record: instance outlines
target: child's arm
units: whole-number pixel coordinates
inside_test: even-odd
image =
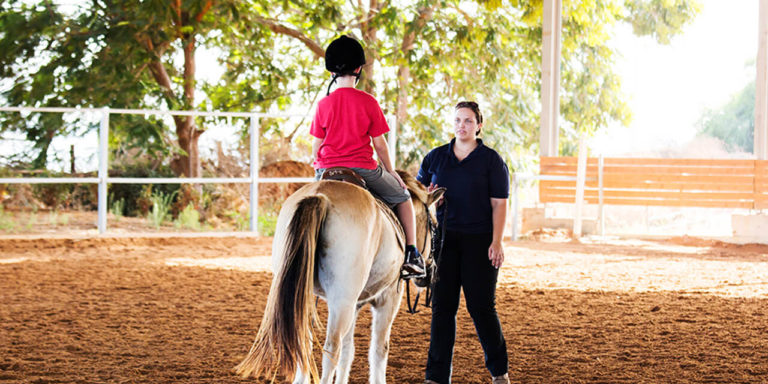
[[[391,160],[389,155],[387,142],[383,135],[372,138],[373,145],[379,160],[382,165],[386,171],[393,175],[404,189],[406,186],[392,165]]]
[[[312,155],[313,159],[317,159],[317,155],[320,147],[324,139],[315,137],[312,146]]]

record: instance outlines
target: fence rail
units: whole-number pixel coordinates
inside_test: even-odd
[[[304,114],[212,111],[155,110],[137,109],[83,108],[48,107],[16,107],[0,106],[0,112],[30,113],[34,112],[47,113],[81,113],[102,114],[99,129],[99,144],[98,148],[99,162],[97,177],[74,178],[70,177],[55,178],[45,177],[0,178],[0,184],[98,184],[98,230],[101,235],[107,231],[107,194],[108,184],[201,184],[208,183],[227,184],[231,183],[250,184],[249,224],[251,231],[258,232],[258,184],[263,183],[282,183],[311,182],[314,178],[288,177],[278,177],[262,178],[258,176],[259,164],[259,118],[279,118],[304,117]],[[250,177],[244,178],[125,178],[108,176],[109,161],[108,156],[109,116],[113,114],[152,115],[227,117],[245,118],[249,120],[250,150]],[[396,121],[393,116],[389,116],[390,131],[389,136],[390,155],[394,163],[396,136]]]
[[[592,204],[598,203],[598,195],[602,192],[605,204],[614,205],[668,206],[732,208],[753,209],[768,209],[768,160],[696,159],[605,158],[601,168],[597,158],[589,158],[586,166],[585,200]],[[573,203],[577,184],[571,180],[562,181],[542,180],[539,185],[539,201]],[[577,172],[576,157],[541,157],[540,174],[544,176],[554,176],[575,177]],[[594,180],[602,181],[602,189]],[[603,176],[597,177],[601,171]]]

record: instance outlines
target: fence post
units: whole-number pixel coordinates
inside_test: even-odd
[[[108,107],[102,108],[102,114],[99,133],[99,158],[98,181],[98,221],[97,225],[99,234],[104,234],[107,229],[107,189],[108,167],[108,136],[109,116],[110,112]]]
[[[605,225],[604,202],[603,177],[604,163],[604,158],[602,154],[598,157],[598,168],[599,208],[599,235],[604,237]]]
[[[249,228],[251,232],[258,232],[258,200],[259,196],[258,189],[259,184],[258,180],[259,160],[259,134],[258,115],[254,112],[250,117],[250,126],[249,130],[250,138],[250,177],[251,181],[250,186]]]
[[[517,220],[518,222],[518,178],[516,173],[513,173],[513,181],[512,179],[513,187],[512,215],[512,236],[511,234],[512,241],[517,241],[518,237]]]
[[[580,238],[582,234],[582,212],[584,201],[584,193],[587,167],[587,150],[584,138],[582,135],[579,139],[579,147],[577,169],[577,174],[575,204],[575,216],[573,226],[573,236],[576,238]]]

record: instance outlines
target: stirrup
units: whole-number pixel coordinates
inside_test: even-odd
[[[422,279],[426,277],[426,271],[419,272],[409,268],[407,267],[412,266],[412,264],[404,264],[401,269],[400,273],[400,277],[407,280],[415,278],[420,278]]]

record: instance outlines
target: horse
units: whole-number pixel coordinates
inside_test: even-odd
[[[246,357],[234,370],[243,377],[258,376],[274,366],[273,380],[279,374],[296,384],[318,383],[318,372],[312,353],[314,332],[319,322],[313,294],[327,301],[328,313],[325,342],[323,346],[321,384],[347,383],[354,354],[354,328],[359,310],[367,303],[372,307],[371,341],[368,355],[370,383],[385,383],[391,328],[401,303],[400,274],[404,251],[404,233],[398,219],[390,209],[364,189],[351,183],[329,180],[321,180],[305,185],[285,200],[278,217],[272,248],[273,277],[264,315],[255,340]],[[442,196],[444,190],[429,192],[409,174],[398,171],[407,186],[413,200],[417,232],[417,247],[424,256],[430,252],[432,232],[436,222],[429,208]]]

